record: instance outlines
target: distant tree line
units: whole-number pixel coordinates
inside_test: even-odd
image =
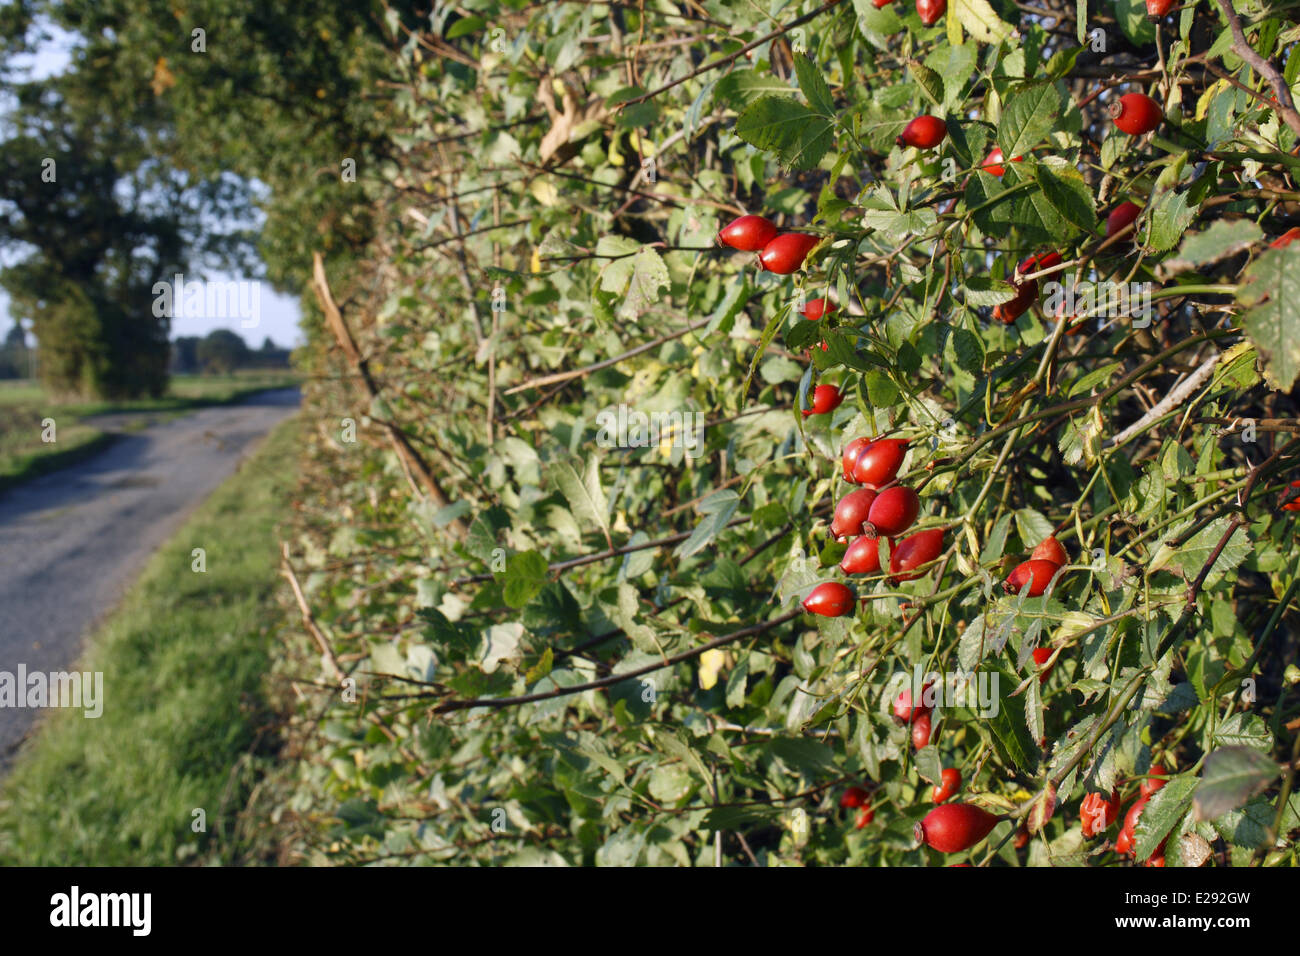
[[[242,369],[259,368],[288,368],[290,363],[290,350],[278,347],[270,337],[266,337],[258,350],[250,349],[242,337],[230,330],[216,329],[204,337],[190,336],[179,337],[172,342],[170,371],[174,374],[223,374]]]
[[[279,347],[268,335],[257,350],[250,348],[241,336],[231,330],[217,329],[204,336],[181,336],[170,342],[169,374],[225,374],[242,369],[281,369],[290,367],[291,349]],[[28,347],[22,325],[15,322],[0,343],[0,379],[30,378],[40,365],[37,359],[38,350]]]

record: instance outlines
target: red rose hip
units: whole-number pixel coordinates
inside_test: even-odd
[[[820,616],[837,617],[845,615],[853,609],[855,601],[855,593],[841,582],[826,582],[814,588],[802,605],[806,611]]]
[[[923,24],[927,26],[933,26],[946,13],[946,0],[916,0],[915,4],[917,12]]]
[[[1122,96],[1111,106],[1110,115],[1119,129],[1129,135],[1142,135],[1150,132],[1158,127],[1163,118],[1161,109],[1154,99],[1141,93],[1130,93]]]
[[[875,491],[868,489],[858,489],[846,495],[837,503],[831,525],[831,532],[837,538],[864,534],[863,526],[866,522],[877,495]]]
[[[1036,547],[1030,556],[1032,560],[1045,560],[1062,567],[1069,563],[1069,557],[1064,548],[1054,536],[1049,536]]]
[[[932,790],[932,799],[934,803],[943,803],[957,793],[961,786],[962,778],[960,771],[954,768],[946,768],[942,770],[940,784],[934,786]]]
[[[945,137],[947,133],[947,127],[944,121],[934,116],[926,114],[913,119],[906,127],[896,140],[898,146],[909,146],[921,149],[931,149],[938,145]]]
[[[802,410],[804,418],[812,415],[829,413],[843,403],[843,396],[835,385],[817,385],[814,390],[813,399],[811,408]]]
[[[1082,835],[1087,838],[1100,834],[1116,821],[1118,817],[1121,804],[1118,792],[1112,792],[1109,798],[1100,793],[1089,793],[1082,801],[1080,811],[1082,826]]]
[[[1038,647],[1032,653],[1032,657],[1035,663],[1038,667],[1042,667],[1051,657],[1053,652],[1050,647]],[[1039,678],[1040,684],[1045,683],[1054,667],[1053,665],[1042,672]]]
[[[1140,214],[1142,208],[1130,201],[1125,201],[1113,209],[1107,217],[1106,232],[1107,239],[1129,229]]]
[[[913,747],[919,751],[931,741],[932,719],[931,713],[927,710],[914,718],[911,727],[911,736]]]
[[[741,251],[759,251],[776,237],[778,232],[777,227],[764,217],[753,215],[745,215],[731,222],[720,231],[718,235],[720,241],[726,245]]]
[[[821,297],[808,301],[801,313],[804,317],[810,321],[816,321],[835,312],[835,306],[830,303],[828,299]]]
[[[1058,570],[1058,566],[1049,561],[1032,559],[1019,564],[1008,577],[1004,587],[1009,593],[1018,594],[1029,584],[1028,596],[1035,597],[1041,596],[1046,590],[1051,580]]]
[[[996,816],[976,806],[958,803],[945,803],[931,810],[915,828],[915,837],[940,853],[954,853],[964,851],[987,837],[999,820]]]
[[[872,503],[868,515],[867,522],[874,528],[877,535],[894,536],[900,535],[914,524],[920,510],[919,498],[913,489],[898,485],[887,488],[878,494]]]
[[[840,564],[841,570],[847,574],[875,574],[881,570],[881,564],[879,550],[881,539],[863,535],[857,538],[848,548]]]
[[[851,469],[848,464],[848,451],[846,447],[846,476],[851,475],[850,480],[856,483],[878,488],[888,484],[896,478],[907,451],[908,440],[896,439],[878,439],[858,448],[853,455]]]
[[[1160,763],[1156,763],[1151,766],[1149,772],[1152,776],[1142,781],[1139,787],[1140,797],[1148,797],[1165,786],[1168,770]]]
[[[762,249],[759,255],[760,262],[765,270],[778,274],[790,274],[796,272],[803,264],[808,254],[820,241],[817,236],[801,233],[783,233],[770,240]]]
[[[918,573],[910,573],[916,568],[936,559],[942,551],[944,532],[939,529],[920,531],[904,539],[892,552],[890,558],[890,570],[895,582],[912,580],[922,576]]]
[[[869,795],[867,791],[863,788],[858,786],[849,786],[843,793],[840,800],[840,808],[857,808],[864,805]]]

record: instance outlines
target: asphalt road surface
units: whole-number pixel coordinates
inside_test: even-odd
[[[296,388],[261,392],[239,404],[202,409],[139,431],[119,434],[113,444],[94,457],[0,493],[0,671],[15,675],[22,663],[28,673],[70,670],[80,657],[84,639],[99,619],[112,610],[154,550],[179,528],[185,517],[225,480],[271,428],[296,411],[301,397]],[[5,766],[41,712],[30,708],[0,706],[0,769]],[[113,431],[113,421],[96,420],[101,429]]]

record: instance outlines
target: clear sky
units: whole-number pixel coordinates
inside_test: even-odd
[[[209,317],[180,314],[172,320],[171,334],[173,338],[181,336],[202,336],[217,328],[226,328],[242,336],[253,349],[259,347],[265,337],[270,336],[280,347],[298,346],[304,341],[299,328],[300,311],[297,297],[276,294],[267,283],[261,283],[258,294],[258,318],[256,327],[244,328],[239,317]],[[27,68],[28,79],[39,79],[55,74],[66,68],[76,39],[74,35],[48,28],[54,35],[43,44],[33,56],[15,59],[15,65]],[[0,288],[0,340],[14,323],[8,309],[10,297]],[[237,280],[244,277],[214,276],[217,281]]]

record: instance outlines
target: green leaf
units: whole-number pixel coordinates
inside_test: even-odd
[[[1248,219],[1218,220],[1204,231],[1188,234],[1184,239],[1177,254],[1177,260],[1193,266],[1215,261],[1236,253],[1257,242],[1263,234],[1259,226]],[[1170,265],[1173,260],[1166,260]]]
[[[732,72],[721,78],[714,87],[713,94],[715,100],[731,104],[738,109],[748,104],[764,94],[787,94],[791,91],[788,83],[770,72],[747,69]]]
[[[1156,202],[1151,218],[1151,224],[1148,234],[1148,245],[1156,251],[1164,251],[1172,248],[1186,232],[1196,213],[1196,207],[1189,204],[1188,194],[1184,192],[1168,192]]]
[[[504,574],[504,599],[507,605],[517,609],[522,608],[532,600],[546,585],[548,578],[548,565],[546,559],[535,549],[509,556]]]
[[[834,753],[829,746],[817,740],[805,737],[796,738],[776,737],[760,748],[792,772],[812,780],[836,774],[840,772],[835,762]]]
[[[747,394],[760,361],[767,347],[772,341],[784,321],[784,310],[773,310],[761,335],[746,378],[741,394]]]
[[[990,306],[1005,302],[1015,297],[1016,292],[1010,283],[987,276],[967,276],[962,288],[966,304],[971,307]]]
[[[600,481],[599,458],[593,453],[587,460],[584,474],[580,474],[569,459],[553,463],[548,470],[551,480],[568,501],[574,516],[578,521],[598,528],[609,542],[610,536],[608,513],[608,503]]]
[[[940,108],[944,107],[944,99],[945,95],[943,78],[938,73],[926,66],[916,61],[912,61],[907,64],[921,91],[931,103]]]
[[[1178,548],[1173,560],[1188,581],[1193,580],[1218,545],[1231,521],[1226,516],[1212,522]],[[1248,527],[1240,527],[1235,532],[1216,559],[1206,579],[1206,586],[1212,586],[1239,565],[1250,554],[1251,546]]]
[[[1266,250],[1247,270],[1237,295],[1238,301],[1249,308],[1240,322],[1255,346],[1263,363],[1263,374],[1269,386],[1278,391],[1289,392],[1300,374],[1300,244],[1293,243],[1283,248]]]
[[[1264,789],[1276,779],[1280,772],[1278,764],[1265,754],[1249,746],[1227,746],[1217,748],[1207,756],[1201,774],[1201,784],[1195,796],[1195,814],[1197,820],[1212,820],[1243,805],[1253,796]]]
[[[868,396],[871,405],[876,408],[882,408],[892,406],[898,399],[900,393],[894,382],[884,371],[873,368],[865,373],[864,378]]]
[[[998,130],[998,143],[1002,148],[1004,156],[1008,158],[1025,154],[1040,143],[1045,136],[1054,128],[1064,110],[1064,101],[1055,84],[1041,83],[1029,87],[1011,96],[1003,107]]]
[[[453,40],[466,35],[480,31],[487,25],[485,20],[478,16],[467,16],[458,20],[447,29],[444,37],[448,40]]]
[[[862,215],[862,225],[876,229],[889,239],[903,239],[924,233],[937,222],[937,213],[931,208],[922,208],[906,211],[886,209],[867,208]]]
[[[875,46],[883,50],[889,48],[890,40],[902,29],[903,23],[898,14],[889,6],[877,9],[870,0],[853,0],[858,19],[858,26],[864,37]]]
[[[921,777],[932,784],[940,783],[942,771],[942,763],[938,747],[933,745],[926,745],[915,752],[914,763],[918,773]]]
[[[1050,166],[1046,163],[1039,163],[1035,169],[1035,178],[1046,199],[1061,215],[1066,222],[1079,226],[1096,222],[1097,216],[1092,194],[1078,170],[1068,164],[1058,164]]]
[[[651,796],[660,803],[674,805],[689,795],[693,788],[692,778],[689,770],[679,763],[658,766],[651,774],[648,788]]]
[[[1026,549],[1032,549],[1054,532],[1054,525],[1037,510],[1030,508],[1020,508],[1015,513],[1017,530]]]
[[[775,152],[782,165],[794,169],[810,169],[816,167],[832,144],[833,122],[792,99],[778,96],[764,96],[752,104],[737,118],[734,129],[737,136],[760,149]]]
[[[1214,733],[1214,743],[1216,748],[1230,746],[1246,746],[1266,754],[1271,753],[1273,745],[1273,736],[1262,718],[1257,715],[1248,713],[1239,713],[1233,715],[1223,722]]]
[[[659,290],[670,286],[668,268],[656,250],[631,243],[638,250],[632,255],[625,255],[606,264],[601,277],[601,290],[625,297],[620,313],[626,316],[635,317],[660,300]],[[628,240],[606,243],[606,239],[621,239],[621,237],[603,237],[596,248],[599,254],[623,254],[631,251],[625,247]],[[618,249],[617,253],[601,250],[606,245]]]
[[[741,498],[731,489],[723,489],[715,492],[699,504],[698,508],[705,516],[686,540],[680,543],[674,552],[675,556],[682,558],[690,557],[702,550],[714,541],[726,528],[739,506]]]
[[[1025,773],[1033,773],[1038,765],[1038,748],[1030,736],[1027,728],[1023,695],[1014,697],[1008,696],[1011,689],[1019,684],[1019,679],[1008,670],[998,667],[999,684],[1008,691],[998,697],[999,706],[989,722],[1003,756]]]
[[[1192,803],[1193,795],[1201,781],[1198,777],[1180,776],[1172,779],[1162,788],[1152,795],[1139,817],[1134,830],[1135,842],[1135,858],[1140,862],[1149,858],[1159,845],[1187,812]]]
[[[797,56],[795,60],[796,75],[800,89],[813,109],[824,116],[832,117],[836,114],[830,89],[825,80],[822,70],[808,56]]]

